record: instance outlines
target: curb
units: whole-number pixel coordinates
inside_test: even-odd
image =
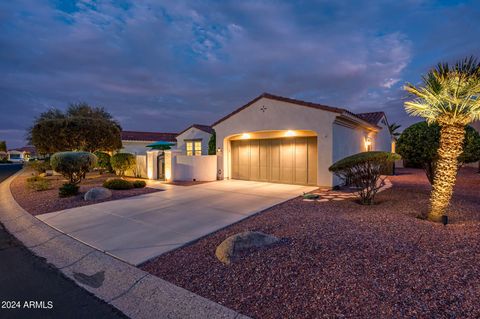
[[[8,231],[36,255],[44,258],[77,284],[104,301],[110,304],[131,318],[201,318],[247,319],[248,317],[208,299],[202,297],[150,274],[76,240],[69,236],[54,229],[24,210],[14,199],[10,189],[10,185],[14,178],[24,172],[21,170],[0,183],[0,220]],[[104,279],[101,284],[82,279],[93,275]]]

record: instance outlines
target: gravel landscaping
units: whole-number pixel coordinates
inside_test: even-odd
[[[416,218],[420,213],[427,211],[430,186],[422,170],[398,169],[398,176],[390,177],[394,187],[377,195],[377,204],[370,206],[359,205],[353,200],[321,202],[305,202],[300,197],[274,207],[189,245],[161,256],[145,264],[141,268],[175,284],[254,318],[308,318],[331,317],[394,318],[480,318],[480,187],[480,176],[473,167],[460,170],[449,214],[450,224],[445,226]],[[239,260],[227,266],[216,259],[214,250],[227,237],[243,231],[259,231],[282,238],[281,242],[267,248],[249,251]]]
[[[111,190],[113,196],[106,199],[94,201],[86,201],[82,198],[88,190],[94,187],[100,187],[107,178],[118,177],[113,174],[105,174],[91,173],[87,174],[87,178],[81,182],[79,194],[75,196],[64,198],[58,197],[58,190],[61,185],[67,181],[62,176],[52,176],[46,177],[50,182],[51,188],[43,191],[37,191],[27,187],[27,178],[32,176],[33,171],[28,170],[23,173],[14,179],[10,186],[11,191],[15,199],[22,208],[33,215],[38,215],[70,208],[94,204],[96,203],[124,198],[139,195],[160,191],[162,190],[147,187],[143,188],[137,188],[126,190]]]

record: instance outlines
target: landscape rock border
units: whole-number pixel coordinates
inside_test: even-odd
[[[0,184],[0,220],[8,231],[36,255],[44,258],[78,285],[115,307],[131,318],[157,318],[161,316],[167,318],[202,318],[243,319],[250,318],[219,304],[188,291],[150,274],[83,243],[49,226],[27,212],[17,204],[10,191],[10,185],[14,178],[21,174],[21,170]],[[104,271],[104,283],[98,287],[82,283],[77,280],[79,273],[89,276]]]

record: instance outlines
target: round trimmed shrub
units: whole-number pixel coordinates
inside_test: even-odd
[[[123,179],[117,178],[113,178],[115,179],[109,179],[105,181],[104,180],[103,187],[110,189],[119,190],[126,190],[134,188],[134,184],[129,181]]]
[[[33,160],[35,161],[30,161],[26,163],[27,167],[31,168],[37,172],[38,174],[45,173],[47,170],[51,170],[52,168],[49,161],[47,160],[43,161],[39,160]]]
[[[58,152],[51,156],[50,163],[53,169],[63,175],[67,180],[68,178],[70,184],[77,184],[81,182],[81,179],[85,177],[86,173],[95,167],[97,161],[97,157],[93,154],[89,152]]]
[[[112,156],[110,160],[111,165],[114,170],[115,170],[116,174],[122,177],[125,175],[125,171],[129,170],[134,168],[136,164],[136,159],[135,155],[128,153],[117,153]]]
[[[135,189],[136,188],[142,188],[146,187],[146,182],[142,180],[136,180],[132,182],[132,183]]]
[[[99,168],[101,175],[104,171],[111,172],[112,172],[112,167],[110,162],[111,158],[111,156],[107,153],[99,151],[98,151],[94,153],[97,158],[97,168]]]
[[[364,152],[349,156],[334,163],[329,169],[332,172],[344,180],[346,184],[352,184],[359,188],[359,195],[362,204],[372,204],[375,196],[381,185],[381,175],[388,170],[388,167],[396,160],[402,158],[397,154],[388,152],[376,151],[371,151],[369,152]]]

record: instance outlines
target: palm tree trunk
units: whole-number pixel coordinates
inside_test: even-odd
[[[440,143],[438,151],[439,158],[437,162],[433,183],[433,188],[430,201],[431,203],[431,209],[427,219],[434,221],[441,221],[442,217],[445,213],[453,193],[453,188],[455,184],[458,167],[458,156],[462,153],[463,147],[463,143],[465,136],[465,129],[463,125],[458,125],[444,124],[441,128]]]

